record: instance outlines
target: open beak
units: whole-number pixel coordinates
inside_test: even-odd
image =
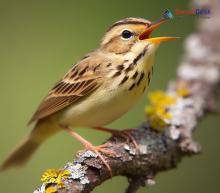
[[[158,37],[150,38],[151,33],[156,29],[162,24],[166,22],[168,20],[166,19],[162,19],[158,21],[151,24],[143,33],[139,35],[139,40],[144,41],[142,40],[147,41],[153,43],[158,44],[165,41],[175,40],[179,37]]]

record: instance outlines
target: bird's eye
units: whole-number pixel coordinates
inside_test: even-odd
[[[128,39],[132,37],[133,35],[133,33],[132,32],[128,30],[124,30],[122,33],[122,38],[124,39]]]

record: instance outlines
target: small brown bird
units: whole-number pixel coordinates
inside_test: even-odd
[[[94,146],[71,129],[75,127],[88,127],[113,133],[117,132],[111,129],[101,127],[117,119],[127,112],[138,100],[148,86],[150,82],[152,74],[152,67],[154,63],[154,56],[160,42],[177,39],[174,37],[162,37],[150,38],[151,32],[167,20],[165,18],[153,23],[145,19],[139,18],[126,18],[115,23],[108,29],[98,49],[88,54],[69,70],[69,72],[59,81],[55,85],[41,103],[29,123],[33,123],[34,127],[32,131],[8,157],[1,166],[2,170],[14,165],[21,165],[25,163],[42,142],[57,132],[62,130],[66,131],[77,139],[88,149],[95,152],[104,163],[109,170],[111,170],[109,166],[99,152],[113,154],[102,146]]]

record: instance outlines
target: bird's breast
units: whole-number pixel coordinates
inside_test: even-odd
[[[136,65],[129,69],[128,70],[129,66],[118,68],[110,73],[111,74],[107,77],[99,88],[84,100],[82,100],[70,106],[67,110],[63,111],[60,121],[61,121],[61,124],[68,125],[74,127],[89,127],[102,126],[110,123],[115,120],[119,118],[129,110],[138,100],[142,96],[150,81],[152,73],[152,65],[146,64],[147,60],[139,60]]]

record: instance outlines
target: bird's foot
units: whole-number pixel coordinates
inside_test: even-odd
[[[110,133],[115,136],[119,136],[123,138],[128,142],[130,141],[134,146],[138,151],[139,149],[139,147],[136,141],[132,135],[130,133],[135,129],[127,129],[120,131],[108,128],[98,127],[94,127],[94,129]]]
[[[113,157],[117,156],[116,155],[116,153],[110,150],[104,149],[108,146],[105,144],[97,146],[95,146],[89,142],[87,140],[86,145],[84,142],[85,148],[86,149],[78,151],[78,153],[82,154],[80,153],[87,151],[85,150],[89,150],[95,153],[103,163],[109,171],[111,176],[112,176],[112,172],[111,168],[104,157],[101,155],[103,154]]]
[[[125,138],[128,142],[130,141],[138,151],[139,149],[139,147],[134,137],[130,134],[134,129],[127,129],[123,130],[119,132],[117,132],[119,133],[115,135],[119,135],[120,137],[120,135]]]
[[[112,176],[112,172],[111,168],[104,157],[100,154],[103,153],[101,154],[109,155],[115,157],[116,155],[117,154],[113,152],[113,151],[105,149],[105,148],[109,145],[105,144],[99,146],[95,146],[91,143],[82,137],[71,129],[67,127],[64,127],[64,130],[69,134],[75,138],[79,141],[85,146],[85,150],[79,151],[79,153],[86,150],[89,150],[97,154],[97,155],[109,171],[111,176]]]
[[[85,145],[85,149],[81,150],[78,151],[79,155],[80,154],[88,150],[92,151],[96,153],[97,152],[99,152],[105,155],[112,157],[116,157],[117,155],[114,151],[105,149],[109,147],[108,146],[107,144],[103,144],[98,146],[95,146],[89,142]]]

